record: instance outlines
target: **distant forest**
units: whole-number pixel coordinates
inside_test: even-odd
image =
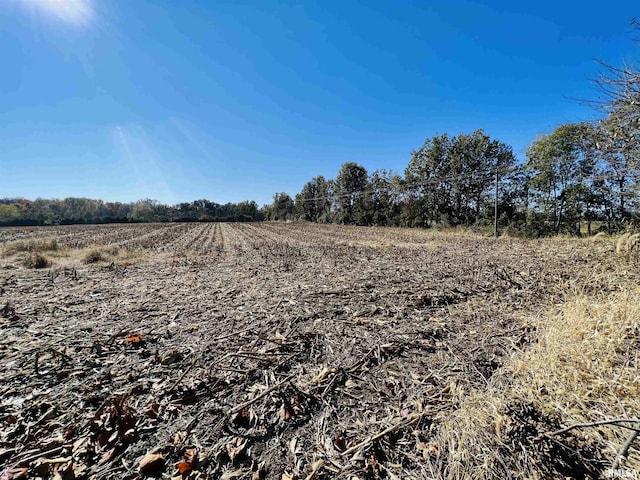
[[[531,141],[523,162],[516,162],[511,146],[497,139],[492,139],[482,130],[454,136],[443,134],[430,137],[416,150],[412,151],[410,161],[402,174],[382,169],[369,174],[363,166],[350,162],[343,164],[335,179],[313,178],[293,197],[286,193],[276,193],[271,204],[260,207],[253,201],[222,205],[206,200],[168,206],[152,200],[141,200],[133,203],[107,202],[82,198],[69,198],[62,200],[0,199],[0,225],[43,225],[127,222],[153,222],[298,220],[329,223],[410,227],[461,226],[490,229],[496,219],[501,230],[531,236],[562,234],[591,234],[597,231],[613,232],[638,229],[640,217],[640,69],[633,66],[616,67],[603,64],[604,74],[595,82],[600,90],[602,100],[588,102],[603,113],[599,121],[563,124]]]
[[[263,220],[262,212],[254,201],[248,201],[237,203],[218,204],[207,200],[201,200],[169,206],[147,199],[130,203],[112,202],[82,198],[68,198],[61,200],[38,199],[34,201],[22,199],[0,199],[0,226],[84,224],[111,223],[175,222],[209,221],[214,222],[246,222]]]

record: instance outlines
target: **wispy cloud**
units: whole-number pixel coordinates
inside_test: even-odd
[[[20,4],[27,8],[31,13],[32,17],[37,16],[45,15],[71,25],[79,27],[84,27],[92,25],[95,20],[95,9],[92,0],[18,0]]]

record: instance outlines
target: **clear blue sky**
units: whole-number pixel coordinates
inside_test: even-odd
[[[306,181],[319,174],[333,179],[342,163],[355,160],[371,172],[379,167],[404,172],[412,150],[433,134],[470,132],[478,128],[513,146],[520,158],[534,136],[564,122],[594,119],[595,112],[569,98],[594,98],[591,80],[601,71],[593,59],[601,59],[616,65],[637,60],[640,47],[633,43],[629,21],[640,14],[638,2],[488,1],[426,1],[325,0],[319,1],[91,0],[0,0],[0,197],[57,198],[76,196],[125,201],[150,198],[169,203],[205,198],[222,203],[254,198],[259,204],[270,202],[274,192],[298,193]]]

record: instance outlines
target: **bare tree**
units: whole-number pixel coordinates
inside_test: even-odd
[[[601,107],[607,114],[612,115],[624,126],[633,125],[637,128],[640,127],[638,123],[640,116],[640,68],[636,65],[625,65],[617,67],[602,61],[598,61],[604,70],[603,74],[594,82],[603,95],[602,98],[593,102]],[[640,23],[634,18],[631,22],[632,28],[640,33]]]

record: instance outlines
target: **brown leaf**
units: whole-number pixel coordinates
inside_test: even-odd
[[[173,349],[166,353],[160,361],[162,365],[170,365],[179,362],[182,358],[182,354],[177,350]]]
[[[186,473],[191,471],[193,467],[190,463],[186,462],[179,462],[176,464],[176,468],[177,468],[179,473],[182,474]]]
[[[252,471],[252,480],[261,480],[264,478],[265,474],[265,462],[256,463],[254,460],[251,467]]]
[[[71,461],[69,461],[64,464],[58,467],[55,471],[54,478],[58,478],[62,480],[71,480],[75,479],[75,474],[74,463]]]
[[[73,471],[75,478],[78,478],[85,477],[88,467],[84,464],[80,464],[74,463],[73,467]]]
[[[184,453],[184,461],[192,466],[192,468],[196,468],[198,463],[198,453],[197,449],[193,448],[189,449],[186,449]]]
[[[51,465],[50,463],[39,460],[31,464],[33,472],[38,476],[48,478],[51,470]]]
[[[174,435],[173,439],[173,443],[176,445],[183,443],[187,436],[187,432],[184,430],[178,430]]]
[[[139,463],[139,469],[140,473],[145,474],[156,473],[164,468],[165,462],[163,455],[150,453],[145,456]]]
[[[66,430],[64,435],[64,439],[68,440],[74,436],[76,431],[75,426],[73,425],[69,425]]]
[[[145,412],[145,414],[148,418],[152,419],[156,419],[158,416],[160,405],[158,402],[153,402],[148,408]]]
[[[292,408],[288,405],[287,404],[283,404],[280,410],[279,415],[281,421],[285,421],[288,420],[294,416],[294,412]]]
[[[196,468],[198,463],[198,454],[197,449],[193,448],[189,449],[186,449],[183,456],[184,457],[184,461],[177,463],[176,466],[180,474],[182,474],[190,472]]]
[[[416,446],[417,450],[422,453],[424,459],[427,460],[434,458],[438,458],[440,453],[439,450],[438,445],[433,443],[429,444],[422,442],[418,442]]]
[[[142,335],[138,334],[131,334],[133,335],[129,335],[126,339],[126,342],[131,344],[132,343],[137,344],[135,343],[139,343],[143,341],[143,339]]]

